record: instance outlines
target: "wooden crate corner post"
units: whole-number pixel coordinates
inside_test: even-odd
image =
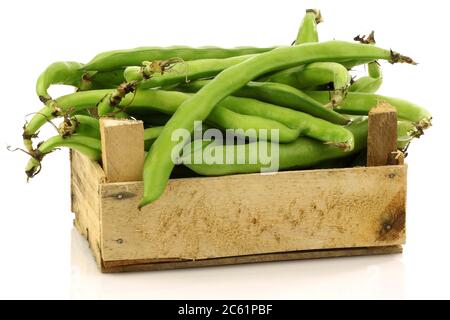
[[[100,118],[100,128],[102,148],[102,163],[105,174],[108,183],[115,182],[123,182],[138,181],[142,180],[142,173],[144,162],[144,130],[142,121],[105,118]]]
[[[381,102],[369,112],[368,127],[367,150],[367,167],[378,166],[394,165],[403,164],[404,157],[402,153],[397,150],[397,114],[396,109],[386,102]]]

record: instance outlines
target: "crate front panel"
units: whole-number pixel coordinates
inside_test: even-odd
[[[191,178],[171,180],[162,198],[140,211],[137,209],[143,186],[142,182],[102,184],[100,188],[101,249],[103,261],[143,260],[156,262],[183,259],[189,260],[320,249],[382,246],[404,244],[405,235],[406,165],[380,167],[282,172],[274,175],[253,174],[203,178]]]

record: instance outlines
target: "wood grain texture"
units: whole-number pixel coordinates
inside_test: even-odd
[[[174,269],[204,267],[229,265],[266,262],[299,260],[324,258],[343,257],[371,255],[394,254],[402,252],[402,246],[386,246],[384,247],[350,248],[344,249],[331,249],[289,252],[275,253],[254,255],[211,259],[183,261],[183,260],[176,261],[154,260],[125,260],[104,262],[101,267],[101,271],[106,273],[121,272],[146,271],[169,270]]]
[[[381,102],[369,112],[368,129],[367,152],[367,166],[380,166],[397,164],[394,154],[397,150],[397,114],[395,108],[385,102]]]
[[[102,146],[102,159],[103,169],[106,175],[108,182],[115,182],[138,181],[142,180],[142,175],[144,160],[144,130],[142,121],[102,118],[100,120],[100,127]]]
[[[274,175],[251,174],[216,177],[187,178],[171,180],[163,196],[140,212],[137,207],[142,191],[142,182],[119,183],[108,183],[100,185],[102,234],[101,251],[104,262],[123,260],[179,259],[193,260],[291,251],[342,248],[399,245],[405,241],[406,165],[380,167],[280,172]]]
[[[83,155],[75,151],[71,151],[71,188],[72,210],[75,216],[74,224],[77,229],[88,241],[97,263],[101,267],[101,243],[102,239],[100,215],[100,186],[106,179],[102,169],[99,164],[90,160]]]

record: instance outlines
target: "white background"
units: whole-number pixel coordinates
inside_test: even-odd
[[[364,298],[450,298],[450,262],[448,246],[450,241],[449,179],[449,125],[450,109],[448,32],[450,28],[447,1],[229,1],[44,1],[15,1],[4,2],[0,11],[1,56],[0,91],[2,118],[0,125],[0,298],[125,298],[176,299],[224,298],[253,299],[264,298]],[[380,92],[409,99],[428,108],[434,115],[434,127],[410,147],[408,184],[407,243],[403,255],[349,258],[156,272],[104,275],[98,272],[85,242],[73,229],[69,193],[69,164],[67,151],[60,151],[45,159],[42,174],[26,185],[23,170],[27,157],[21,153],[9,153],[4,149],[7,143],[18,147],[25,114],[39,110],[40,104],[34,93],[34,83],[39,74],[49,63],[59,60],[87,61],[97,53],[105,50],[149,45],[162,46],[181,44],[194,46],[205,45],[231,46],[246,45],[264,46],[290,44],[294,39],[305,9],[309,7],[322,9],[325,22],[319,26],[321,40],[335,39],[350,40],[358,33],[365,34],[375,28],[378,45],[403,52],[421,63],[417,66],[384,64],[385,82]],[[65,88],[51,91],[56,95],[71,92]],[[50,128],[42,131],[41,137],[54,133]]]

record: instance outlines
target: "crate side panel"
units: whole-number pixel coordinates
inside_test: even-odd
[[[104,184],[101,191],[102,253],[104,261],[143,259],[199,259],[304,250],[398,245],[404,242],[406,182],[406,166],[389,166],[382,167],[282,172],[274,175],[249,174],[221,177],[178,179],[170,181],[163,197],[140,211],[137,208],[142,191],[142,182]]]
[[[100,197],[99,193],[100,185],[104,180],[104,175],[100,166],[83,155],[75,151],[71,151],[71,181],[72,203],[72,210],[75,215],[74,225],[83,236],[87,239],[98,264],[101,265],[101,252],[100,254],[101,238],[100,211]]]
[[[402,252],[402,246],[386,246],[384,247],[350,248],[338,249],[331,249],[289,252],[285,252],[254,255],[197,260],[165,261],[162,259],[158,261],[140,261],[134,260],[106,261],[102,267],[102,272],[110,273],[115,272],[152,271],[176,269],[218,266],[279,261],[286,261],[310,259],[314,259],[374,255],[396,254]]]

